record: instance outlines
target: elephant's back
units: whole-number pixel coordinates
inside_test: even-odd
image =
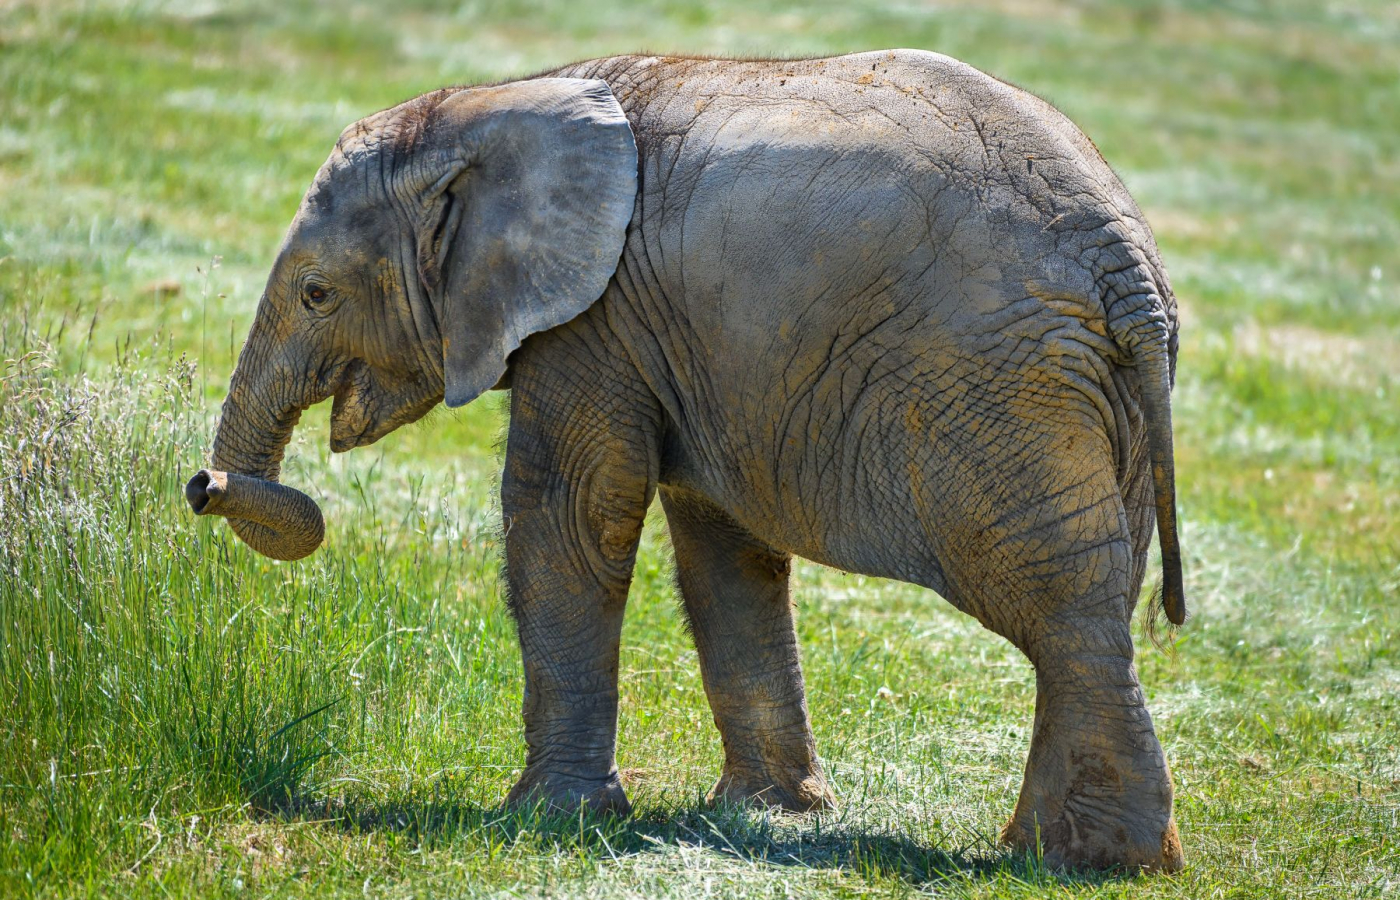
[[[802,142],[852,155],[870,155],[896,160],[910,181],[932,189],[975,188],[988,208],[1043,207],[1056,199],[1138,217],[1137,210],[1118,179],[1083,132],[1048,102],[956,59],[929,51],[900,49],[822,58],[786,60],[740,60],[688,57],[616,57],[575,64],[560,73],[607,80],[632,122],[642,155],[667,155],[667,149],[689,143],[723,153]]]
[[[678,57],[618,57],[577,64],[559,73],[607,80],[632,123],[638,144],[641,181],[638,227],[671,263],[711,271],[721,262],[733,273],[740,247],[755,247],[761,282],[772,288],[769,255],[778,252],[816,260],[809,272],[835,273],[855,263],[841,248],[854,240],[889,256],[887,269],[908,269],[930,252],[972,261],[995,246],[997,264],[1023,257],[1037,265],[1056,250],[1066,273],[1108,233],[1125,234],[1157,261],[1151,232],[1130,196],[1087,137],[1046,101],[945,55],[915,50],[889,50],[818,59],[738,60]],[[927,275],[949,274],[936,260],[922,260]],[[657,277],[674,282],[683,274],[674,269]],[[925,296],[940,294],[938,284],[925,284]],[[699,282],[686,280],[687,294]]]
[[[935,328],[978,328],[973,319],[1024,297],[1028,282],[1035,293],[1088,299],[1091,287],[1081,265],[1087,234],[1136,212],[1117,180],[1079,130],[1041,100],[946,56],[904,49],[809,60],[771,61],[623,57],[580,64],[561,73],[607,80],[632,121],[639,148],[640,192],[624,268],[636,274],[632,281],[666,295],[686,310],[696,335],[721,343],[766,341],[774,329],[823,332],[836,315],[881,321],[903,314]]]

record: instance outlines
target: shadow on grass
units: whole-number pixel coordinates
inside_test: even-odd
[[[427,848],[491,852],[523,846],[532,853],[585,854],[602,862],[654,854],[702,852],[754,868],[787,867],[848,873],[868,880],[901,881],[916,888],[981,880],[1036,885],[1093,885],[1126,877],[1121,873],[1050,869],[1034,855],[1008,851],[981,835],[965,846],[950,848],[931,847],[907,833],[845,821],[839,813],[794,815],[728,804],[711,805],[698,798],[687,804],[648,803],[626,817],[588,813],[566,815],[543,810],[486,806],[455,799],[409,801],[400,803],[297,799],[261,815],[288,822],[308,822],[355,835],[389,832],[414,839]]]
[[[949,839],[947,834],[918,835],[863,821],[857,811],[798,815],[728,803],[710,804],[698,796],[687,802],[668,801],[665,797],[646,796],[629,817],[583,812],[571,815],[547,811],[542,803],[530,809],[483,804],[462,796],[463,783],[448,776],[427,787],[429,793],[391,802],[352,793],[342,798],[317,797],[304,780],[317,760],[329,754],[323,729],[308,738],[297,731],[339,701],[332,701],[289,721],[264,741],[249,744],[241,759],[242,788],[250,810],[261,819],[315,825],[353,835],[388,833],[407,838],[428,849],[449,849],[494,854],[519,848],[532,853],[590,857],[600,862],[650,855],[705,853],[756,868],[787,867],[853,874],[870,881],[897,881],[917,887],[987,882],[1048,886],[1091,885],[1128,877],[1132,873],[1050,869],[1034,854],[1009,851],[984,834],[971,833],[961,846],[928,846]]]

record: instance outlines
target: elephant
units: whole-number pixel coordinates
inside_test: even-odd
[[[628,55],[584,61],[511,82],[435,90],[349,125],[309,187],[277,255],[231,380],[206,469],[185,490],[197,513],[223,515],[248,545],[274,558],[300,558],[321,543],[321,514],[306,496],[277,482],[284,449],[303,410],[332,397],[330,444],[337,453],[370,444],[443,403],[456,408],[495,388],[511,392],[500,496],[507,590],[523,660],[524,770],[506,801],[627,814],[631,808],[615,761],[620,630],[644,518],[658,493],[673,545],[676,582],[725,757],[710,798],[810,811],[836,802],[813,739],[789,591],[791,558],[927,587],[1021,650],[1034,669],[1037,701],[1023,785],[1001,839],[1057,865],[1173,871],[1183,866],[1170,771],[1137,680],[1131,628],[1155,527],[1162,557],[1161,606],[1174,624],[1186,614],[1177,530],[1171,406],[1178,342],[1178,306],[1145,217],[1087,136],[1047,102],[942,54],[896,49],[817,59],[746,60]]]

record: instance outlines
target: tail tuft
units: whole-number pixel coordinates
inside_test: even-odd
[[[1155,584],[1147,601],[1140,605],[1139,622],[1141,633],[1157,650],[1172,659],[1176,657],[1175,642],[1180,626],[1169,621],[1163,596],[1162,581]]]

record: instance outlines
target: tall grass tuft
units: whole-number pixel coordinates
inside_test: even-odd
[[[195,365],[156,344],[126,355],[97,381],[64,373],[54,351],[11,321],[0,338],[0,635],[0,849],[4,868],[38,877],[33,859],[70,874],[103,860],[136,866],[156,849],[173,822],[243,806],[252,814],[290,809],[305,798],[309,780],[362,747],[366,721],[394,701],[386,687],[429,672],[416,655],[394,646],[396,635],[431,641],[440,606],[419,601],[454,584],[458,604],[491,599],[494,556],[450,551],[459,526],[448,516],[418,522],[414,538],[442,546],[432,571],[411,577],[385,571],[385,530],[367,515],[336,538],[337,551],[296,567],[269,562],[238,546],[227,528],[196,521],[180,503],[182,480],[202,463],[212,426],[198,397]],[[491,634],[507,639],[509,627],[492,615]]]

